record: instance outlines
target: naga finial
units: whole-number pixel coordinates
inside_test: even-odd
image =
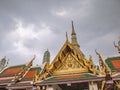
[[[113,43],[115,48],[117,48],[119,54],[120,52],[120,44],[119,46],[120,41],[119,40],[118,45],[115,44],[115,40]]]
[[[102,59],[102,58],[100,54],[100,53],[97,52],[97,49],[95,49],[95,53],[98,55],[99,59],[103,60]]]
[[[99,63],[100,67],[103,67],[104,65],[103,59],[102,58],[100,54],[100,52],[99,54],[95,48],[95,51],[99,58]]]
[[[117,38],[119,39],[118,44],[120,47],[120,36]]]
[[[98,51],[96,49],[95,51],[99,58],[99,64],[101,69],[101,73],[99,74],[105,75],[106,71],[108,71],[108,69],[103,60],[100,54],[101,53],[96,52]]]

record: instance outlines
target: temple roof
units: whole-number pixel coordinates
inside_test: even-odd
[[[30,69],[25,75],[22,79],[21,81],[27,81],[25,80],[29,81],[27,80],[33,80],[34,76],[39,73],[40,73],[41,69],[41,67],[31,67]]]
[[[111,71],[120,71],[120,57],[118,56],[116,57],[111,57],[106,59],[105,61]]]
[[[68,81],[75,80],[81,80],[91,78],[96,78],[98,77],[89,73],[83,73],[81,74],[73,74],[65,75],[51,76],[51,77],[44,80],[43,82],[56,82],[63,81],[67,81],[70,80]]]
[[[104,77],[99,77],[95,75],[88,73],[81,73],[77,74],[74,74],[60,75],[53,76],[49,77],[44,80],[40,82],[36,82],[36,86],[37,84],[40,85],[47,85],[60,84],[76,83],[83,82],[97,81],[105,80],[104,79]]]
[[[14,76],[18,74],[21,70],[25,68],[26,65],[25,64],[21,65],[11,66],[7,68],[2,72],[0,73],[0,77],[5,77]]]
[[[9,83],[14,79],[15,75],[16,75],[24,69],[26,65],[24,63],[23,65],[11,66],[7,68],[0,73],[0,84]]]
[[[41,70],[41,67],[31,67],[26,73],[22,79],[16,83],[13,83],[9,86],[7,87],[13,89],[13,88],[16,89],[20,88],[18,89],[23,88],[25,87],[23,86],[28,87],[32,87],[32,83],[31,83],[33,80],[36,74],[37,76],[38,72],[39,74]]]
[[[47,67],[44,67],[42,72],[41,72],[39,77],[41,81],[46,82],[46,78],[50,78],[48,77],[52,78],[53,81],[58,82],[55,80],[54,79],[60,75],[69,75],[69,73],[72,77],[72,75],[75,76],[73,75],[78,74],[82,75],[83,76],[79,77],[79,79],[79,80],[83,78],[89,79],[90,77],[89,77],[90,75],[89,74],[91,73],[91,78],[92,76],[92,74],[96,74],[97,73],[96,71],[96,67],[95,69],[94,64],[92,60],[92,57],[89,58],[89,60],[86,59],[81,52],[78,51],[80,50],[76,50],[78,49],[74,47],[72,43],[70,43],[68,39],[67,39],[63,46],[61,48],[58,53],[54,59],[51,64],[47,65],[45,66]],[[74,80],[78,79],[78,78],[71,78],[72,80],[75,79]],[[64,81],[65,79],[66,78],[61,79],[63,78],[60,79]],[[87,76],[88,74],[89,76]],[[70,79],[69,77],[68,79]]]

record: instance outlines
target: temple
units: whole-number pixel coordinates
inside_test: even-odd
[[[81,50],[77,40],[77,34],[76,34],[73,21],[72,22],[72,26],[71,41],[68,40],[68,36],[66,32],[66,40],[65,42],[50,64],[50,53],[48,49],[45,52],[43,56],[42,64],[44,65],[40,66],[33,66],[33,61],[35,61],[35,56],[27,63],[25,64],[12,66],[8,66],[8,61],[5,56],[0,62],[0,90],[120,90],[120,55],[114,56],[110,56],[105,59],[104,60],[100,53],[96,50],[95,51],[95,52],[98,57],[99,61],[99,65],[96,65],[93,61],[91,54],[88,59],[86,58],[84,54]],[[114,41],[114,46],[118,52],[119,54],[120,52],[120,40],[119,40],[117,45]]]

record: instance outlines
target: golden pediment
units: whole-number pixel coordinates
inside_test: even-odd
[[[54,75],[59,74],[70,74],[75,73],[88,72],[88,71],[87,67],[86,67],[79,62],[79,60],[77,60],[77,58],[73,55],[72,54],[68,54],[68,55],[65,59],[64,61],[57,70],[54,71]]]

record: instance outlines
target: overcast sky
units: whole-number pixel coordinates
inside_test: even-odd
[[[113,41],[117,42],[118,38],[120,35],[120,0],[0,0],[0,58],[3,58],[5,55],[9,60],[9,64],[12,65],[19,64],[23,64],[28,62],[32,59],[34,55],[36,55],[36,59],[35,59],[34,63],[40,65],[42,61],[44,52],[48,48],[51,54],[51,62],[55,56],[59,51],[62,46],[65,42],[66,36],[65,38],[65,33],[68,32],[69,40],[70,42],[71,40],[71,19],[72,21],[73,19],[75,28],[77,35],[78,43],[79,41],[81,51],[85,54],[85,55],[88,60],[89,55],[92,55],[95,62],[98,62],[98,59],[94,51],[96,49],[104,56],[109,56],[118,54],[116,49],[115,49],[113,45]]]

